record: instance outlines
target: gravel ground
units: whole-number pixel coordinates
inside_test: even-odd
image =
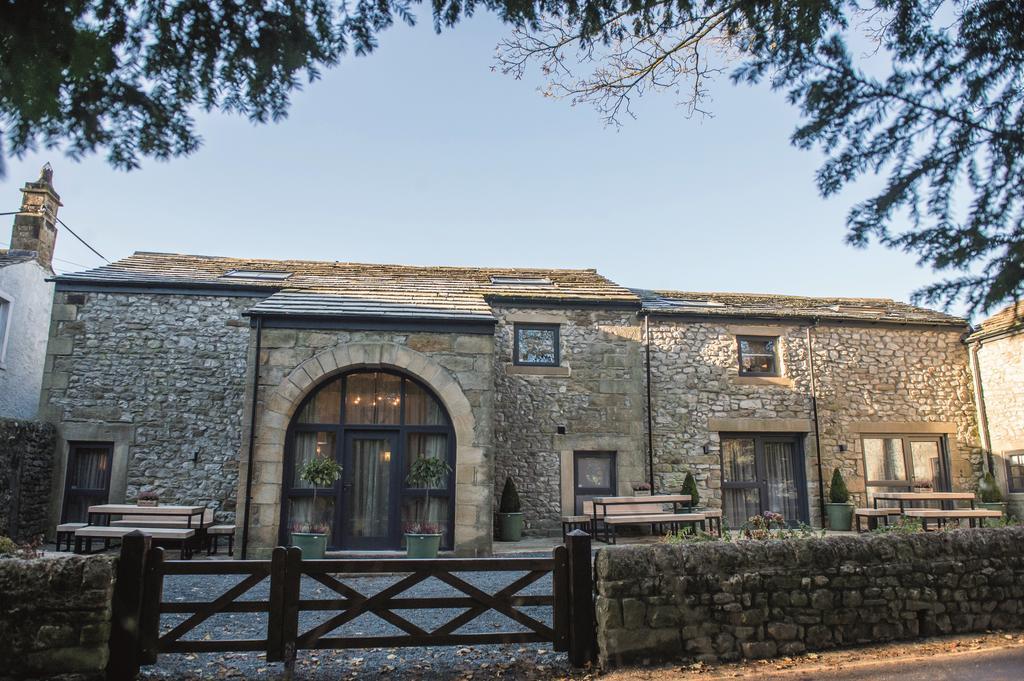
[[[398,679],[502,678],[563,677],[572,673],[565,654],[553,652],[551,644],[492,645],[488,646],[298,651],[295,678],[303,680],[376,678],[382,675]],[[262,653],[219,653],[215,654],[163,654],[156,665],[142,668],[143,679],[276,679],[282,676],[283,664],[267,663]],[[216,614],[185,635],[185,639],[265,638],[267,616],[259,613]],[[238,575],[166,576],[163,601],[211,601],[245,577]],[[372,636],[402,634],[400,630],[369,613],[333,631],[330,636]],[[456,633],[483,633],[497,631],[527,631],[523,626],[494,611],[487,611]],[[459,577],[486,592],[492,594],[522,576],[524,572],[458,573]],[[460,609],[397,611],[405,618],[424,629],[434,629],[463,611]],[[365,595],[372,595],[397,582],[403,575],[366,577],[341,577],[342,582]],[[400,597],[464,596],[450,586],[431,578],[402,593]],[[302,599],[322,599],[338,597],[334,592],[308,577],[302,578]],[[337,611],[300,612],[300,634],[333,616]],[[550,626],[552,609],[544,607],[524,607],[519,610]],[[550,594],[550,578],[543,578],[521,591],[521,595]],[[266,600],[269,583],[266,579],[238,600]],[[163,615],[161,622],[162,634],[184,619],[186,615]]]

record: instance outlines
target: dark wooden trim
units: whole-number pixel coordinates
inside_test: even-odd
[[[554,567],[552,573],[552,590],[553,610],[552,619],[555,632],[554,650],[561,652],[569,651],[570,609],[571,595],[569,585],[570,578],[567,547],[563,545],[555,548],[553,552]]]
[[[159,649],[159,638],[160,604],[162,599],[164,575],[163,566],[164,549],[156,546],[147,552],[143,582],[143,595],[140,614],[139,659],[141,664],[152,664],[156,662]]]
[[[153,294],[198,296],[266,298],[287,286],[241,287],[237,284],[219,285],[211,283],[193,284],[159,282],[149,283],[133,281],[122,284],[111,282],[71,280],[58,277],[48,280],[55,282],[55,292],[86,292],[132,294]]]
[[[270,573],[270,586],[268,606],[269,612],[267,627],[267,662],[277,662],[284,660],[283,637],[283,618],[279,615],[284,612],[285,602],[285,584],[287,577],[287,549],[283,547],[277,547],[272,550]],[[250,606],[248,602],[236,601],[228,606],[241,605]],[[225,606],[220,612],[228,612],[229,608]],[[238,610],[229,610],[233,612],[238,612]]]
[[[781,376],[779,369],[780,360],[778,344],[779,345],[780,336],[765,336],[757,335],[743,334],[741,335],[736,335],[736,343],[738,362],[738,376],[743,377],[777,377]],[[772,370],[767,372],[755,371],[744,371],[743,366],[744,354],[742,348],[743,341],[767,342],[771,342],[773,350],[772,355]]]

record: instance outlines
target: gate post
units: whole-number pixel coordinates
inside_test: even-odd
[[[570,609],[570,577],[567,550],[564,545],[554,547],[552,556],[554,563],[554,568],[552,572],[553,582],[553,628],[555,633],[554,650],[560,652],[569,651]]]
[[[140,620],[143,596],[145,562],[150,540],[136,529],[123,537],[116,572],[116,580],[112,594],[111,627],[109,642],[109,657],[107,667],[107,679],[134,679],[140,669]]]
[[[283,644],[284,601],[285,585],[287,578],[287,549],[279,546],[272,550],[270,569],[269,609],[268,613],[266,658],[268,662],[277,662],[284,659]]]
[[[570,596],[569,660],[574,667],[582,667],[596,660],[596,641],[591,552],[591,536],[585,532],[577,529],[566,534]]]
[[[285,578],[283,583],[281,645],[282,658],[285,664],[285,676],[290,680],[297,654],[296,643],[298,632],[299,603],[302,572],[302,550],[297,547],[290,547],[286,549],[285,567]]]
[[[160,612],[164,577],[163,573],[164,549],[160,547],[150,548],[146,554],[141,607],[139,622],[140,631],[139,636],[139,658],[140,664],[154,664],[157,660],[158,651]]]

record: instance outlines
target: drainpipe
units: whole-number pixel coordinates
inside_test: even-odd
[[[644,312],[644,319],[645,348],[646,352],[646,389],[647,411],[647,425],[649,480],[652,495],[656,494],[655,485],[653,443],[652,387],[651,386],[651,345],[649,323],[649,313]]]
[[[260,368],[261,339],[262,329],[262,316],[256,314],[255,318],[256,330],[256,337],[249,430],[248,454],[242,535],[241,559],[247,559],[247,554],[252,494],[252,481],[254,465],[254,454],[256,427],[256,422]]]
[[[810,377],[811,398],[814,426],[817,470],[818,474],[819,505],[822,527],[824,527],[826,514],[825,509],[823,471],[821,455],[820,428],[817,397],[816,392],[816,376],[814,360],[814,350],[811,329],[817,326],[819,321],[816,317],[811,325],[807,327],[806,332]]]
[[[968,343],[968,349],[973,377],[973,388],[980,439],[983,452],[986,458],[989,471],[994,473],[992,458],[990,432],[986,406],[978,352],[981,348],[983,342],[979,340],[975,343]]]

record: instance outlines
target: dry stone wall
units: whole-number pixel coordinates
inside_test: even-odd
[[[42,418],[56,424],[84,423],[129,425],[130,431],[125,498],[134,499],[141,490],[155,490],[163,503],[208,503],[222,520],[233,519],[236,508],[237,466],[241,437],[249,323],[241,314],[256,302],[255,298],[64,292],[56,292],[43,388]]]
[[[55,437],[55,430],[51,425],[30,421],[0,419],[0,535],[6,535],[17,541],[24,542],[44,535],[47,529],[47,509],[49,498]]]
[[[91,681],[105,678],[111,622],[111,602],[116,560],[106,556],[68,557],[24,560],[16,559],[0,559],[0,681],[57,678],[66,681]]]
[[[805,539],[601,548],[596,559],[598,644],[603,665],[688,659],[711,662],[793,655],[808,651],[929,636],[1024,626],[1024,527]]]

